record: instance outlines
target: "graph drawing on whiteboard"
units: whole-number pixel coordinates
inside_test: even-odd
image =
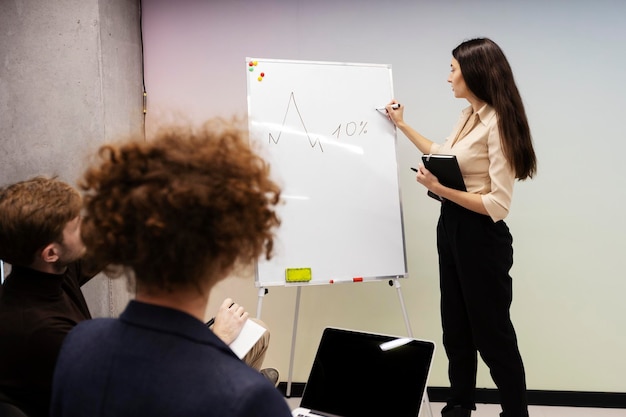
[[[289,101],[287,107],[283,120],[282,125],[277,137],[275,139],[273,133],[269,131],[269,143],[278,144],[280,140],[281,136],[285,130],[286,122],[292,106],[296,112],[302,128],[308,140],[310,146],[314,149],[317,145],[322,153],[324,151],[322,145],[319,138],[312,139],[310,134],[307,129],[301,113],[296,102],[294,93],[290,92]]]

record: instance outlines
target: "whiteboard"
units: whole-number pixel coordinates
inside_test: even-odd
[[[277,210],[282,222],[275,241],[275,256],[270,260],[258,260],[256,267],[256,287],[325,284],[406,277],[407,271],[396,149],[396,130],[385,114],[377,109],[387,104],[393,97],[391,66],[387,65],[283,60],[246,58],[249,130],[251,141],[262,147],[263,155],[270,164],[273,179],[282,187],[282,203]],[[286,271],[310,269],[310,281],[286,282]]]

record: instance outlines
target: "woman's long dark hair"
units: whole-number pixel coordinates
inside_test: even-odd
[[[504,54],[498,45],[490,39],[484,38],[479,38],[463,42],[452,51],[452,55],[458,62],[464,79],[467,86],[475,96],[493,107],[498,115],[498,127],[500,131],[503,151],[517,178],[521,180],[531,178],[536,174],[537,163],[528,122],[522,100],[515,82],[511,68]]]

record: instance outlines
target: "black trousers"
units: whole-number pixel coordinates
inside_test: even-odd
[[[504,221],[493,222],[490,217],[473,212],[450,202],[443,202],[437,229],[437,240],[440,270],[441,308],[444,347],[449,360],[449,377],[451,385],[451,397],[447,404],[475,410],[475,394],[478,352],[489,369],[494,382],[498,388],[504,417],[528,416],[524,367],[518,348],[516,335],[509,314],[512,297],[512,280],[509,274],[513,261],[512,237]]]

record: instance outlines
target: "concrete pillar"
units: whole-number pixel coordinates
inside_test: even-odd
[[[37,175],[54,175],[75,185],[88,163],[88,159],[103,142],[143,129],[143,81],[140,9],[139,0],[0,0],[0,184],[4,185]],[[116,316],[124,307],[130,296],[123,278],[114,281],[100,275],[83,288],[94,316]]]

